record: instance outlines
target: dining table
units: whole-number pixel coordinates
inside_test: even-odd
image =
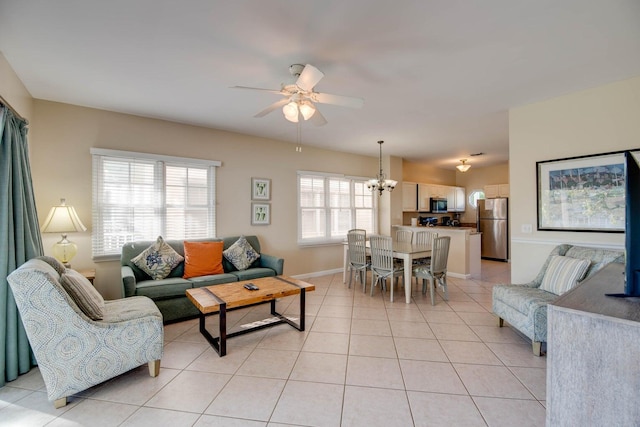
[[[394,258],[403,260],[404,276],[403,280],[404,286],[406,303],[410,305],[411,299],[412,277],[412,272],[413,260],[432,256],[431,255],[431,245],[426,245],[416,244],[409,242],[401,242],[394,240],[392,242],[392,249]],[[343,283],[346,283],[349,263],[348,254],[348,244],[345,240],[344,245],[344,258]],[[367,249],[369,252],[369,242],[367,239]],[[394,302],[392,298],[390,302]]]

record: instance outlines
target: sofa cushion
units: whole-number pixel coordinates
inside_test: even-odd
[[[174,268],[185,259],[179,254],[159,236],[155,242],[137,256],[131,260],[133,264],[148,274],[152,279],[157,280],[163,279],[169,275]]]
[[[60,283],[68,294],[87,317],[93,320],[101,320],[104,316],[105,303],[103,298],[100,294],[86,278],[82,274],[70,269],[68,269],[60,278]]]
[[[224,272],[222,265],[223,242],[208,242],[184,241],[185,265],[183,278],[187,279],[190,278],[209,275],[219,274]]]
[[[540,286],[540,289],[550,292],[556,295],[561,295],[576,286],[578,282],[583,279],[592,261],[585,259],[572,258],[567,256],[559,256],[552,256]]]
[[[237,282],[238,278],[233,274],[225,273],[220,274],[195,277],[189,279],[194,288],[227,283],[233,282]]]
[[[237,280],[241,281],[254,279],[258,278],[276,276],[275,271],[269,268],[257,267],[259,268],[253,268],[241,271],[235,271],[230,273],[237,277]]]
[[[494,306],[497,301],[510,307],[527,316],[535,309],[540,306],[554,301],[558,296],[552,293],[537,288],[519,285],[499,285],[493,287],[493,296]]]
[[[254,249],[244,236],[240,236],[237,241],[223,252],[224,257],[235,266],[236,270],[245,270],[250,267],[253,262],[260,258],[260,254]]]
[[[148,280],[137,282],[135,295],[146,296],[153,299],[172,298],[185,296],[186,289],[192,288],[192,283],[187,279],[170,277],[169,278],[158,280]]]

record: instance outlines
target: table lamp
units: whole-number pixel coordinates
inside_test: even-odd
[[[53,255],[68,268],[70,267],[70,260],[77,254],[77,245],[67,239],[67,233],[72,232],[86,231],[86,228],[79,218],[73,206],[68,206],[65,199],[60,199],[60,205],[52,207],[46,219],[41,227],[41,231],[45,233],[61,233],[62,237],[60,241],[53,245]]]

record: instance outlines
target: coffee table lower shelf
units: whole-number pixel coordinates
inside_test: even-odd
[[[300,319],[298,324],[276,311],[276,299],[270,302],[272,315],[276,316],[279,320],[263,319],[267,322],[231,333],[227,333],[226,328],[226,312],[234,310],[227,310],[224,302],[220,303],[219,318],[219,336],[214,338],[206,328],[205,320],[207,315],[200,313],[199,318],[199,328],[200,332],[207,340],[218,354],[221,357],[226,355],[226,343],[227,339],[258,330],[286,323],[300,331],[305,331],[305,317],[304,302],[305,290],[302,289],[300,295]],[[249,305],[235,308],[236,309],[250,307]],[[254,305],[265,304],[263,303],[252,304]]]

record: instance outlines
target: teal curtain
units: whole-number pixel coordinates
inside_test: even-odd
[[[28,154],[27,133],[27,122],[14,115],[10,109],[0,103],[0,288],[0,368],[2,372],[0,379],[0,388],[8,381],[14,380],[21,374],[28,372],[35,363],[18,311],[6,278],[14,270],[29,259],[43,254],[42,242],[39,230]]]

